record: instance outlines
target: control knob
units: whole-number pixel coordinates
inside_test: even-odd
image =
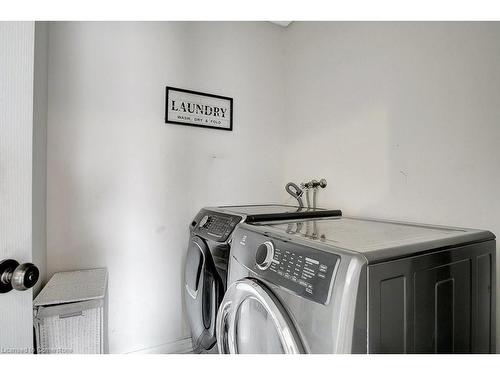
[[[268,241],[267,241],[263,243],[257,248],[256,255],[256,264],[259,269],[264,270],[265,270],[270,267],[271,264],[274,257],[274,246],[272,242]]]

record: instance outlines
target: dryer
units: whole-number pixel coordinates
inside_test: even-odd
[[[348,217],[301,221],[300,230],[290,229],[290,223],[240,224],[233,234],[233,245],[229,264],[228,287],[217,317],[217,335],[219,351],[223,353],[495,353],[495,236],[488,231]]]
[[[227,268],[231,245],[233,231],[240,222],[264,222],[276,220],[287,220],[300,218],[321,217],[340,215],[341,211],[335,210],[313,209],[284,205],[249,205],[245,206],[210,207],[201,209],[190,225],[190,236],[185,265],[185,275],[184,292],[185,310],[192,337],[194,353],[206,352],[211,350],[216,351],[216,332],[215,327],[217,311],[226,289]]]

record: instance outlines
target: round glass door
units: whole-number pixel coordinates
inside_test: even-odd
[[[246,298],[240,305],[236,313],[235,328],[235,334],[236,346],[238,353],[247,354],[267,353],[278,354],[283,354],[284,350],[278,333],[272,317],[258,300],[251,298]]]
[[[292,354],[304,352],[299,336],[291,320],[283,307],[270,290],[256,280],[250,279],[243,279],[231,285],[227,291],[220,308],[217,320],[217,338],[220,353],[263,354]]]
[[[184,298],[188,322],[190,327],[193,344],[194,352],[199,352],[210,349],[215,345],[216,339],[216,313],[224,292],[223,287],[223,283],[219,275],[208,247],[204,240],[194,235],[191,239],[186,260],[185,271],[185,289]]]

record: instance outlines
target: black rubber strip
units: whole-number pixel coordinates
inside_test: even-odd
[[[279,213],[261,214],[247,215],[245,222],[249,223],[286,220],[303,219],[317,218],[334,217],[342,216],[342,210],[320,210],[316,211],[311,211],[293,212]]]

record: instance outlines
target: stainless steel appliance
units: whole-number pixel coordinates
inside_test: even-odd
[[[198,353],[212,350],[216,351],[216,332],[215,327],[217,311],[226,289],[227,267],[231,245],[232,233],[238,223],[245,222],[263,222],[271,220],[279,220],[340,215],[340,210],[311,209],[300,207],[281,205],[252,205],[250,206],[236,206],[205,208],[198,213],[190,225],[190,237],[185,266],[185,286],[184,295],[186,313],[191,332],[194,352]]]
[[[299,221],[290,229],[290,223],[240,224],[234,232],[228,276],[228,289],[219,309],[216,328],[219,351],[223,353],[495,353],[495,236],[487,231],[346,217]]]

